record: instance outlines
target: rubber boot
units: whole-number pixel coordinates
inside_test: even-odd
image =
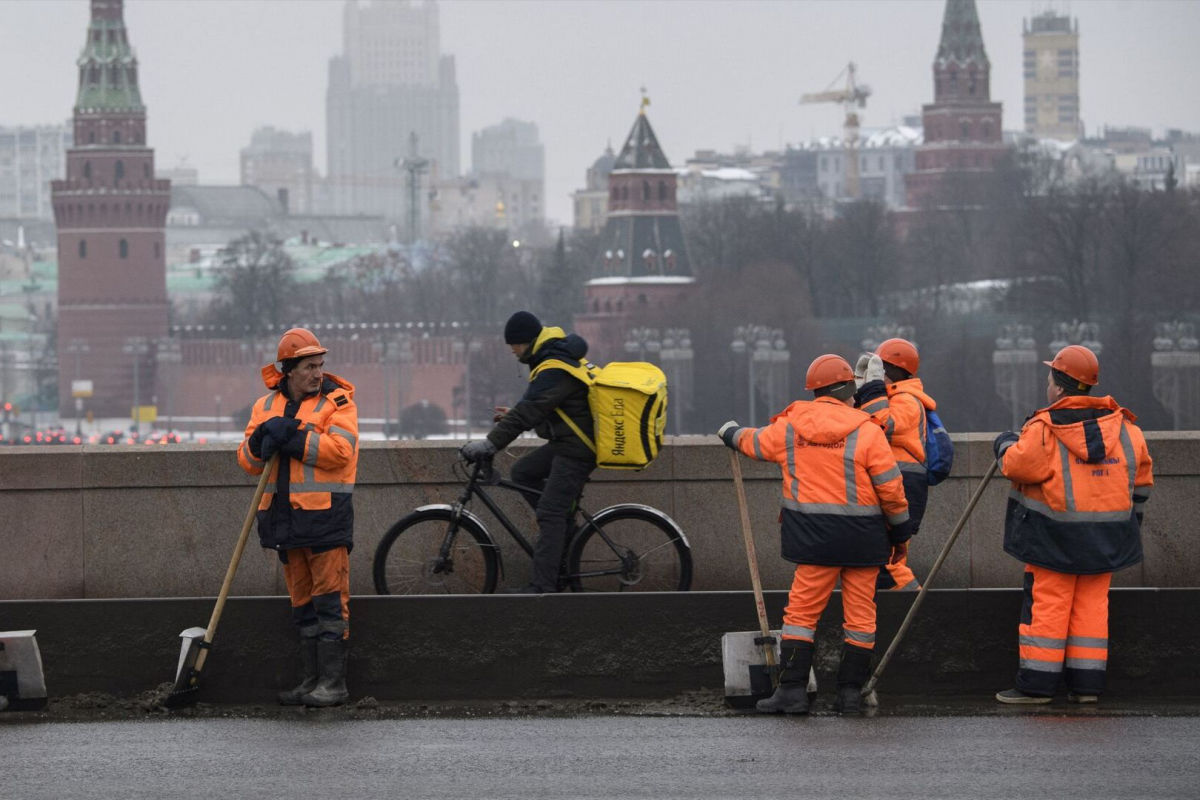
[[[304,705],[311,707],[325,707],[339,705],[345,702],[348,697],[348,692],[345,681],[345,675],[347,644],[345,639],[336,639],[332,640],[318,639],[317,656],[319,671],[319,679],[315,688],[301,698]]]
[[[756,710],[762,713],[808,714],[809,709],[809,699],[807,690],[808,678],[813,657],[814,647],[812,642],[797,640],[784,640],[781,647],[782,666],[779,685],[771,697],[760,700],[756,703]]]
[[[301,705],[303,696],[316,688],[319,677],[317,652],[318,648],[316,636],[312,637],[300,637],[300,650],[302,673],[302,680],[299,685],[289,690],[282,691],[277,695],[279,703],[283,705]]]
[[[862,711],[861,691],[864,684],[868,678],[872,651],[858,647],[847,645],[844,647],[837,680],[838,684],[838,695],[833,709],[840,714],[856,714]]]

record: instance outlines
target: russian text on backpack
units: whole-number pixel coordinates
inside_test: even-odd
[[[602,367],[591,364],[574,364],[556,359],[548,359],[537,366],[531,374],[531,379],[544,369],[556,368],[565,370],[588,386],[588,400],[593,422],[595,439],[590,439],[560,407],[556,412],[578,437],[596,454],[597,464],[600,468],[639,470],[649,465],[660,451],[666,422],[667,384],[665,375],[659,367],[647,362],[614,362]]]
[[[953,446],[948,433],[936,412],[932,410],[926,410],[926,420],[924,442],[926,475],[929,486],[936,485],[949,476],[952,467],[954,452]]]

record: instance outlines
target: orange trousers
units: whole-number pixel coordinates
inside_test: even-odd
[[[1019,627],[1019,666],[1016,688],[1030,695],[1052,696],[1062,679],[1070,691],[1080,694],[1099,694],[1104,688],[1108,649],[1108,592],[1111,582],[1112,573],[1081,575],[1062,573],[1032,565],[1025,565],[1024,600]]]
[[[293,621],[299,629],[301,637],[333,639],[349,638],[349,566],[348,549],[343,546],[314,554],[311,548],[287,549],[284,574],[291,602]]]
[[[876,605],[874,600],[878,567],[842,567],[799,564],[796,568],[783,620],[782,639],[814,641],[817,623],[828,602],[837,582],[841,577],[844,622],[843,637],[846,644],[870,651],[874,647],[876,627]]]
[[[918,591],[921,587],[919,582],[914,573],[908,565],[908,556],[906,552],[897,563],[889,563],[878,568],[877,589],[883,591]]]

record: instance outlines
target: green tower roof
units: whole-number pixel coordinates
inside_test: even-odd
[[[79,69],[79,84],[75,106],[77,110],[100,111],[112,111],[144,113],[145,109],[139,91],[137,77],[137,59],[129,43],[123,18],[123,0],[92,0],[91,17],[85,45],[77,61]]]
[[[972,61],[981,66],[989,66],[981,31],[975,0],[946,0],[941,37],[936,61],[941,65],[950,62],[965,64]]]

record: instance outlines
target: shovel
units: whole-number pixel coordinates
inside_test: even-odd
[[[869,680],[864,686],[861,692],[865,706],[873,707],[879,705],[875,689],[879,679],[912,622],[933,580],[965,525],[979,500],[998,468],[999,462],[993,461],[962,513],[955,527],[941,550],[923,584],[900,626]]]
[[[756,701],[770,696],[778,683],[778,665],[779,643],[777,633],[770,630],[766,611],[738,453],[730,450],[731,467],[739,505],[741,524],[755,600],[759,631],[725,633],[722,638],[722,656],[725,679],[725,702],[733,708],[752,708]],[[808,685],[810,701],[817,691],[815,673],[810,669]]]
[[[199,679],[233,580],[239,564],[265,488],[278,456],[273,456],[265,466],[257,484],[255,492],[244,522],[207,628],[192,627],[183,631],[180,636],[183,641],[174,684],[170,692],[162,704],[168,708],[178,708],[194,703],[199,689]]]

